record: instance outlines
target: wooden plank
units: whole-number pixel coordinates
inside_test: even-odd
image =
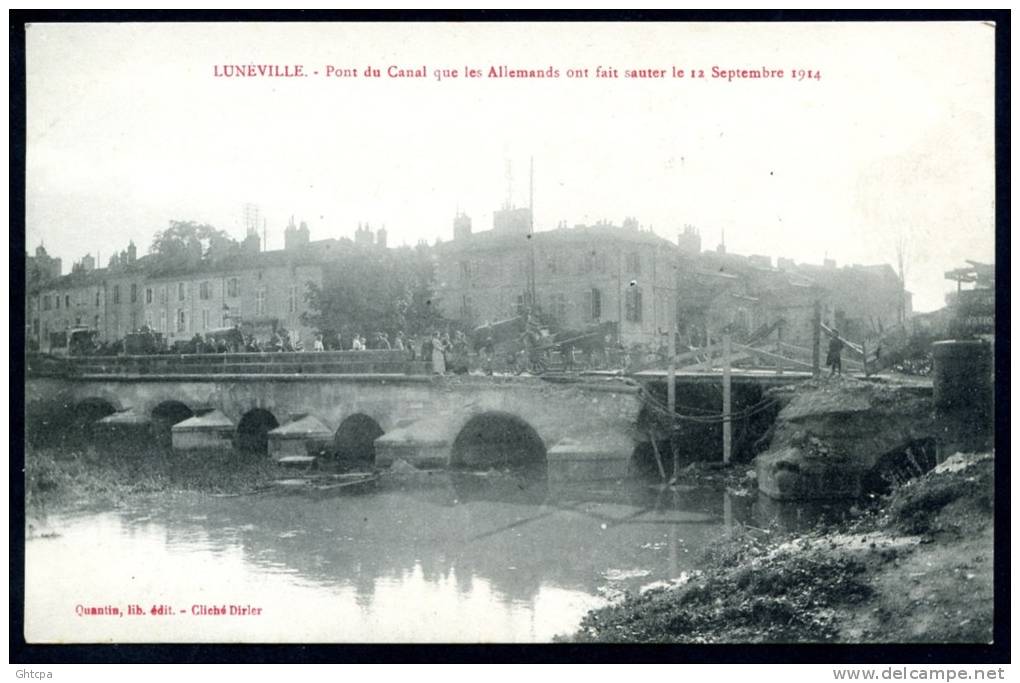
[[[776,354],[765,350],[745,346],[741,344],[733,344],[734,347],[741,349],[750,354],[762,356],[772,359],[779,359],[784,362],[788,362],[795,365],[811,369],[812,365],[808,363]]]
[[[835,333],[832,328],[823,323],[819,323],[821,328],[829,337],[835,337],[842,341],[847,348],[858,355],[864,357],[864,352],[860,346]]]

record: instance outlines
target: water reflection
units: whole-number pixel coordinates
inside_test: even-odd
[[[27,549],[27,623],[42,640],[194,640],[367,641],[543,641],[573,629],[587,610],[602,603],[604,595],[675,577],[694,569],[703,549],[736,523],[768,524],[767,518],[802,522],[811,515],[787,512],[756,497],[703,488],[665,488],[638,483],[566,486],[507,477],[437,476],[427,488],[386,480],[372,494],[314,500],[287,493],[220,498],[187,495],[159,498],[138,508],[50,520],[59,537],[30,539]],[[181,610],[196,601],[264,604],[266,619],[150,622],[128,629],[120,620],[82,623],[69,608],[80,600],[149,603],[167,601]]]

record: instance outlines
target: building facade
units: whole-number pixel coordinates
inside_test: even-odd
[[[606,222],[534,232],[530,210],[507,207],[494,213],[492,229],[475,233],[469,216],[458,214],[453,221],[453,239],[430,247],[433,270],[435,297],[441,316],[467,327],[508,319],[534,306],[564,330],[614,322],[620,343],[656,348],[668,340],[669,329],[679,330],[681,343],[699,347],[728,329],[738,342],[781,319],[783,341],[806,348],[813,342],[815,302],[820,306],[822,320],[855,342],[878,339],[910,314],[910,295],[889,265],[836,267],[834,261],[814,266],[780,258],[774,267],[769,257],[728,254],[723,246],[702,252],[700,233],[687,225],[673,244],[628,218],[619,226]],[[41,247],[29,261],[37,275],[26,290],[28,347],[50,351],[51,334],[82,326],[97,330],[100,341],[113,342],[145,326],[161,334],[170,344],[228,326],[249,324],[260,337],[281,326],[310,349],[316,332],[304,323],[310,286],[322,286],[336,257],[352,250],[387,249],[385,227],[374,232],[359,223],[354,239],[311,240],[308,225],[291,220],[284,232],[284,250],[261,251],[258,236],[252,233],[236,249],[220,255],[198,254],[172,268],[152,255],[137,257],[134,244],[111,258],[106,268],[98,268],[90,255],[77,262],[68,275],[59,275],[59,260],[50,258]]]
[[[26,290],[27,341],[30,348],[51,351],[51,333],[65,332],[77,326],[97,330],[99,341],[114,342],[145,326],[163,335],[169,344],[239,323],[256,329],[256,336],[267,336],[269,330],[282,327],[309,349],[317,332],[303,323],[303,315],[309,312],[308,293],[310,285],[321,285],[332,256],[353,247],[350,240],[310,240],[307,225],[294,226],[292,221],[285,232],[285,249],[272,251],[258,251],[258,240],[245,240],[240,253],[223,258],[202,260],[174,270],[161,266],[152,255],[136,258],[133,246],[111,259],[107,268],[86,267],[90,262],[84,258],[68,275],[49,278]],[[372,248],[383,248],[386,233],[381,234]]]
[[[680,331],[680,342],[699,347],[728,329],[739,341],[780,320],[784,342],[807,348],[813,343],[815,302],[819,307],[822,321],[856,341],[876,340],[903,320],[904,301],[907,317],[910,312],[910,297],[889,265],[836,267],[833,261],[817,266],[780,258],[775,266],[769,256],[728,254],[723,244],[713,251],[701,251],[701,236],[693,226],[685,225],[674,245],[627,218],[620,227],[605,222],[533,232],[528,209],[504,209],[494,213],[493,229],[474,233],[469,217],[459,213],[453,223],[454,240],[437,245],[437,289],[443,316],[470,326],[513,317],[529,304],[532,278],[536,302],[541,311],[567,330],[601,322],[617,322],[621,343],[657,347],[671,328]]]
[[[671,243],[640,227],[631,218],[621,227],[604,222],[532,233],[530,212],[526,209],[505,209],[495,212],[493,230],[472,233],[468,217],[459,214],[454,222],[454,240],[437,245],[437,290],[443,316],[473,326],[513,317],[531,303],[531,279],[537,308],[568,330],[596,323],[617,322],[620,341],[628,345],[636,343],[657,345],[672,324],[676,293],[676,249]]]

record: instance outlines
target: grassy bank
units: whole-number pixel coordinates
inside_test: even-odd
[[[195,491],[223,494],[251,492],[265,486],[278,472],[265,456],[249,456],[234,452],[202,453],[190,455],[175,454],[168,449],[109,444],[104,446],[77,447],[73,446],[29,447],[25,455],[25,483],[26,509],[29,515],[86,504],[120,503],[133,496],[180,491]]]
[[[703,569],[682,586],[654,589],[587,614],[573,640],[584,642],[676,642],[699,643],[734,642],[990,642],[992,622],[992,553],[993,463],[990,455],[955,456],[935,470],[894,490],[875,510],[849,523],[794,536],[779,537],[757,529],[744,529],[716,544],[703,559]]]

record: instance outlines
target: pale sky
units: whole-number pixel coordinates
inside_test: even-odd
[[[242,206],[255,203],[268,221],[269,248],[281,248],[288,217],[307,221],[314,239],[352,235],[359,221],[387,227],[392,245],[452,238],[452,219],[458,207],[472,217],[475,230],[487,229],[507,194],[506,164],[512,162],[512,201],[527,206],[529,157],[534,157],[536,229],[633,217],[671,241],[686,223],[699,227],[705,248],[714,248],[724,230],[729,252],[791,257],[800,262],[895,263],[895,243],[902,234],[908,241],[907,283],[918,311],[938,308],[953,285],[942,273],[969,260],[994,260],[994,31],[984,23],[928,24],[185,24],[31,25],[27,30],[27,246],[30,253],[42,239],[50,254],[64,258],[64,272],[87,251],[106,259],[133,239],[144,253],[154,233],[173,219],[204,221],[243,238]],[[433,70],[499,67],[560,70],[560,79],[433,79]],[[214,67],[225,64],[302,64],[305,78],[215,78]],[[712,69],[784,69],[783,79],[728,81],[711,78]],[[627,68],[665,68],[667,77],[642,81],[622,77]],[[388,79],[389,65],[427,69],[427,79]],[[359,78],[325,78],[327,65],[357,68]],[[821,80],[788,78],[794,68],[819,70]],[[618,68],[617,79],[595,78],[597,66]],[[368,64],[382,70],[382,78],[361,77]],[[567,78],[567,69],[588,69],[588,78]],[[690,79],[690,69],[704,69],[706,79]],[[674,66],[688,72],[682,80],[670,76]]]

